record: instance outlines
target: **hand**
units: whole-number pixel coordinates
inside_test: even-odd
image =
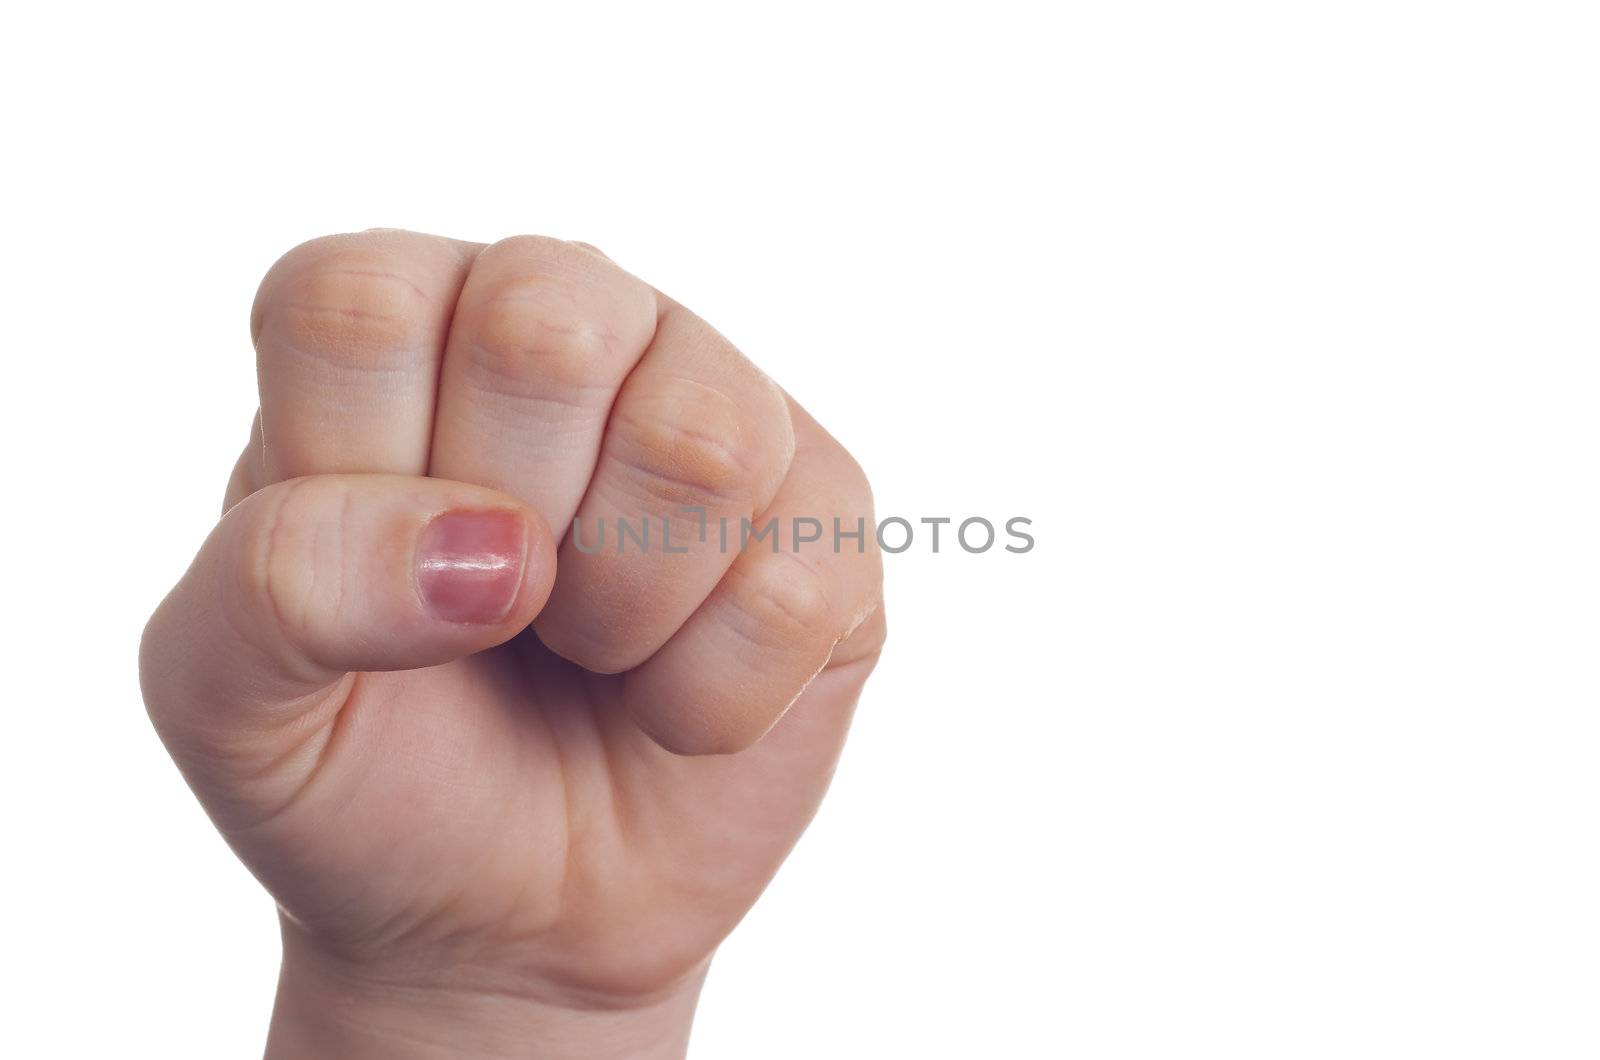
[[[272,1056],[681,1055],[699,984],[713,951],[755,900],[813,814],[828,782],[856,699],[884,641],[880,569],[868,483],[843,448],[706,323],[585,245],[525,236],[486,246],[392,230],[319,239],[290,251],[265,277],[252,316],[261,398],[258,420],[228,488],[224,516],[147,628],[140,658],[146,702],[164,742],[224,836],[279,903],[286,957],[268,1050]],[[777,534],[740,545],[741,518]]]

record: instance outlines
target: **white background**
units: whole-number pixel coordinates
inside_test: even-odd
[[[1591,1057],[1600,1053],[1600,679],[1598,49],[1591,4],[1390,2],[1333,4],[779,5],[37,5],[9,13],[0,56],[4,95],[5,762],[6,1055],[228,1057],[259,1052],[273,993],[278,945],[271,905],[213,832],[147,727],[134,680],[139,626],[204,535],[255,405],[246,316],[258,277],[287,246],[324,232],[396,225],[482,240],[531,231],[588,240],[715,322],[851,446],[874,478],[881,514],[1033,517],[1039,546],[1029,555],[909,552],[888,562],[892,637],[828,804],[776,883],[716,960],[696,1026],[694,1057]]]

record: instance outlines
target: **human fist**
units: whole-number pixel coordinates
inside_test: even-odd
[[[884,641],[880,563],[867,480],[842,447],[708,324],[584,245],[526,236],[484,246],[394,230],[321,238],[290,251],[265,277],[253,313],[261,412],[227,490],[226,513],[147,628],[140,658],[146,701],[160,735],[222,833],[279,903],[286,955],[269,1056],[679,1055],[708,958],[762,890],[814,812],[831,774],[855,701]]]

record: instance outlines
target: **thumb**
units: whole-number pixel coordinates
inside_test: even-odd
[[[141,646],[141,681],[148,709],[163,739],[183,763],[193,753],[220,757],[278,731],[304,731],[305,715],[328,706],[349,672],[412,669],[440,664],[504,642],[529,625],[549,594],[556,566],[552,534],[539,514],[507,495],[471,485],[429,478],[383,475],[329,475],[297,479],[267,487],[232,507],[212,532],[189,570],[149,620]]]

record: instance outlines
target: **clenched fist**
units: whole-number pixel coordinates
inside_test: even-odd
[[[681,1056],[698,987],[714,949],[755,900],[813,814],[828,782],[853,706],[884,641],[880,569],[868,483],[843,448],[708,324],[585,245],[525,236],[486,246],[393,230],[319,239],[290,251],[264,278],[251,319],[259,366],[260,414],[226,492],[225,514],[147,628],[140,658],[146,701],[160,735],[220,830],[280,905],[285,959],[267,1052],[273,1057]]]

